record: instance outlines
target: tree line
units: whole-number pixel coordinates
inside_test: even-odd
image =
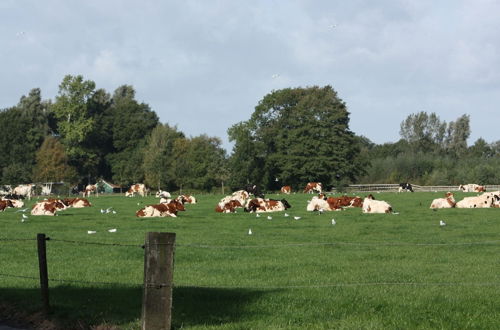
[[[0,184],[15,184],[33,182],[65,182],[70,185],[93,183],[102,178],[123,186],[142,181],[153,189],[161,188],[173,191],[183,188],[204,191],[212,191],[224,185],[234,189],[249,183],[260,184],[265,190],[277,190],[283,184],[300,190],[307,181],[319,181],[326,185],[339,187],[351,183],[392,183],[408,181],[420,184],[498,183],[500,141],[488,143],[481,138],[469,147],[466,141],[470,134],[469,118],[466,114],[449,123],[440,120],[436,114],[419,113],[409,115],[400,128],[401,139],[397,142],[378,145],[350,130],[348,107],[331,86],[320,87],[288,88],[270,92],[260,100],[250,118],[229,128],[228,135],[234,146],[230,156],[226,153],[219,138],[204,135],[188,137],[174,126],[161,122],[149,105],[135,100],[135,89],[129,85],[120,86],[111,94],[103,89],[97,89],[95,83],[82,77],[67,75],[61,83],[55,100],[43,100],[40,88],[33,89],[14,106],[0,110],[0,128],[3,134],[3,151],[0,155]]]

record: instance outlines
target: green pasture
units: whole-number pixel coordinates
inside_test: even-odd
[[[123,329],[140,329],[144,251],[141,247],[146,233],[151,231],[176,232],[172,328],[212,329],[500,329],[500,209],[445,209],[433,211],[428,208],[432,200],[445,194],[440,193],[375,193],[376,199],[387,200],[398,214],[363,214],[359,208],[321,214],[306,211],[305,206],[311,195],[300,194],[285,196],[293,207],[286,212],[271,213],[272,220],[241,211],[235,214],[215,214],[214,208],[221,195],[197,195],[198,204],[190,205],[176,218],[136,219],[134,211],[157,200],[153,197],[91,196],[92,208],[65,210],[56,217],[31,216],[21,223],[21,213],[11,208],[0,214],[0,302],[6,302],[30,313],[41,310],[35,234],[44,233],[50,237],[47,247],[52,317],[68,325],[83,324],[89,327],[102,324],[115,325]],[[101,214],[100,209],[112,207],[117,213]],[[456,193],[457,200],[469,194]],[[439,220],[444,220],[448,226],[440,227]],[[283,198],[283,195],[267,195],[271,198]],[[92,235],[86,234],[89,229],[97,232]],[[116,233],[107,232],[115,227]],[[330,224],[333,217],[337,225]]]

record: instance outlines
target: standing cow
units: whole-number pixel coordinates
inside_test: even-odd
[[[26,197],[30,200],[33,193],[34,187],[34,185],[32,184],[23,184],[18,186],[13,189],[12,194],[24,197]]]
[[[136,195],[137,194],[143,197],[145,196],[147,191],[145,185],[143,184],[135,184],[131,186],[125,194],[126,197],[132,197]]]

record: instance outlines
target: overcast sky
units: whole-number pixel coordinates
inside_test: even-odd
[[[189,136],[204,134],[220,137],[228,149],[227,128],[240,121],[247,120],[260,100],[270,91],[282,88],[331,85],[346,103],[351,114],[350,130],[377,143],[396,142],[399,138],[399,124],[410,114],[422,111],[437,113],[441,120],[453,121],[463,114],[470,114],[472,132],[469,145],[482,136],[489,143],[499,140],[500,94],[500,1],[486,0],[360,1],[270,1],[201,0],[193,1],[44,0],[0,0],[0,109],[12,106],[33,88],[41,88],[44,99],[54,99],[58,92],[58,86],[66,74],[81,75],[111,93],[123,83],[135,87],[137,101],[148,103],[164,123],[175,125]]]

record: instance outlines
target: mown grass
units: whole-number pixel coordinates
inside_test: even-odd
[[[54,318],[65,321],[69,326],[78,322],[90,325],[113,324],[125,329],[140,329],[144,236],[149,231],[176,232],[176,242],[173,303],[173,328],[199,329],[498,329],[500,325],[500,209],[450,209],[433,211],[428,208],[432,200],[443,193],[380,193],[375,197],[390,202],[398,214],[362,214],[360,209],[318,214],[304,211],[309,195],[299,194],[286,196],[293,208],[286,213],[303,218],[284,217],[284,212],[272,213],[273,220],[241,212],[234,214],[216,214],[213,207],[222,196],[198,195],[199,204],[187,206],[187,211],[175,218],[137,219],[134,212],[143,205],[154,202],[154,197],[126,198],[122,196],[91,197],[92,208],[66,210],[57,217],[31,217],[23,224],[20,214],[12,208],[0,214],[0,238],[27,238],[33,241],[0,241],[0,273],[37,278],[38,266],[35,236],[43,232],[52,239],[47,242],[50,285],[50,299]],[[8,301],[29,312],[41,309],[37,279],[0,275],[0,301]],[[99,210],[112,206],[118,214],[101,214]],[[114,243],[114,246],[81,243]],[[445,220],[448,226],[440,227],[439,220]],[[108,233],[110,228],[117,228],[117,233]],[[87,230],[98,231],[93,235],[87,234]],[[457,200],[466,195],[457,193]],[[332,217],[338,223],[331,226]]]

